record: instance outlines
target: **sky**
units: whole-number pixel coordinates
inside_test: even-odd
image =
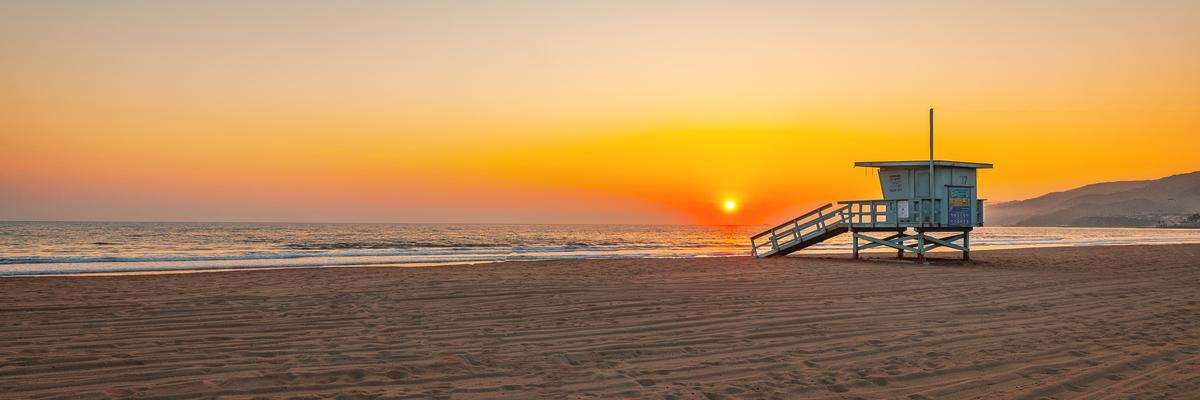
[[[995,164],[980,173],[980,196],[992,202],[1021,199],[1101,181],[1149,179],[1200,169],[1200,1],[893,1],[478,1],[409,2],[103,1],[5,1],[0,10],[0,220],[33,220],[756,224],[781,222],[822,203],[880,197],[876,176],[852,162],[927,158],[927,108],[936,108],[936,158]],[[732,213],[722,206],[730,199],[738,205]]]

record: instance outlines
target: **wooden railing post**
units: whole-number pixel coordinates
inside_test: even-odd
[[[870,207],[871,217],[871,226],[875,228],[877,221],[877,203],[873,200],[868,204],[870,204],[869,209]]]
[[[899,222],[897,216],[897,207],[895,206],[898,200],[889,200],[885,205],[887,213],[887,218],[889,222],[893,225],[899,226]]]

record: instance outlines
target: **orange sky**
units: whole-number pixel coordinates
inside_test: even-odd
[[[0,5],[0,107],[0,219],[270,221],[771,223],[827,201],[879,197],[876,179],[853,161],[926,158],[926,108],[937,107],[938,158],[994,163],[996,168],[982,172],[980,196],[995,200],[1019,199],[1099,181],[1152,178],[1200,169],[1200,14],[1199,2],[857,2],[847,5],[795,2],[496,2],[339,5],[334,2],[86,2],[5,2]],[[740,203],[734,214],[721,209],[726,198]]]

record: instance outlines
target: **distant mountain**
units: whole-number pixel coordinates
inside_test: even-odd
[[[988,206],[985,211],[985,224],[992,226],[1069,226],[1092,227],[1152,227],[1159,226],[1176,227],[1199,226],[1197,222],[1200,212],[1200,171],[1153,180],[1109,182],[1093,184],[1062,192],[1056,192],[1026,200],[1006,202]]]

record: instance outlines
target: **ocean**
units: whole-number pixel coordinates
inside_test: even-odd
[[[55,222],[0,222],[0,276],[105,273],[134,273],[233,269],[372,265],[419,266],[523,260],[618,258],[671,258],[745,256],[749,254],[749,237],[767,226],[613,225],[387,224],[218,223]],[[978,250],[1002,248],[1187,243],[1200,243],[1200,230],[1173,229],[981,227],[972,232],[972,248]],[[843,235],[803,251],[807,253],[848,253],[850,237]]]

